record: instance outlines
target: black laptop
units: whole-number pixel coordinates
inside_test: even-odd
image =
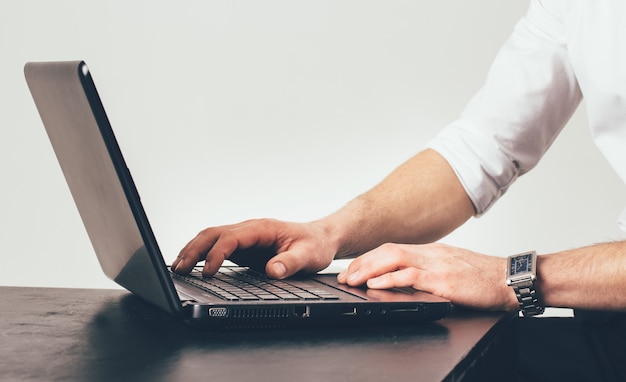
[[[87,65],[81,61],[26,63],[24,70],[28,85],[102,269],[107,276],[126,289],[166,311],[190,322],[218,328],[249,328],[321,325],[429,322],[445,316],[452,307],[448,300],[412,289],[370,290],[337,284],[336,275],[326,274],[293,277],[286,280],[271,280],[262,273],[244,266],[222,267],[214,277],[202,278],[199,266],[188,276],[176,275],[166,266],[143,208],[137,191],[108,120]]]

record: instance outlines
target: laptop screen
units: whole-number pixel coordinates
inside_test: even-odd
[[[172,313],[180,311],[180,303],[139,199],[137,191],[127,168],[86,64],[82,61],[49,63],[27,63],[24,69],[28,85],[92,244],[104,273],[110,278],[132,292]]]

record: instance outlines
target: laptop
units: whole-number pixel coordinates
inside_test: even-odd
[[[299,275],[285,280],[270,280],[264,273],[242,265],[224,266],[212,278],[202,278],[199,266],[188,277],[174,274],[165,263],[143,207],[137,190],[123,157],[87,66],[83,61],[27,63],[24,68],[27,83],[104,274],[126,289],[167,312],[188,322],[214,328],[254,328],[354,324],[407,323],[429,322],[444,317],[451,309],[451,301],[423,292],[408,288],[385,290],[349,287],[338,283],[334,274]]]

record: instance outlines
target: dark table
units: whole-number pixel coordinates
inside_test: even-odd
[[[5,381],[257,381],[414,381],[505,380],[507,371],[515,367],[517,352],[517,319],[513,314],[475,312],[455,310],[451,316],[434,323],[410,326],[259,330],[214,332],[198,330],[178,321],[123,290],[0,287],[0,380]]]

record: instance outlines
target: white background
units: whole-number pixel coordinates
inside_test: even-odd
[[[303,221],[325,216],[370,187],[427,143],[438,131],[456,117],[483,80],[492,59],[528,6],[525,0],[360,1],[300,1],[172,1],[0,0],[0,161],[2,182],[0,189],[0,285],[92,287],[117,287],[102,275],[23,78],[22,67],[26,61],[81,59],[87,61],[168,263],[191,237],[205,226],[231,223],[258,216]],[[473,220],[443,241],[500,256],[534,248],[543,253],[598,242],[623,238],[615,222],[625,204],[623,186],[591,142],[583,105],[536,170],[522,178],[486,216]]]

